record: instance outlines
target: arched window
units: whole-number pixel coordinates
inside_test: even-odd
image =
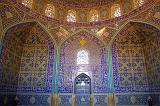
[[[133,0],[134,8],[140,7],[140,6],[144,4],[144,0]]]
[[[22,0],[22,4],[31,9],[32,9],[33,0]]]
[[[47,4],[46,10],[45,11],[45,15],[49,17],[54,18],[55,16],[55,7],[51,4]]]
[[[76,11],[72,10],[69,10],[67,16],[67,21],[70,22],[76,22]]]
[[[111,8],[111,16],[112,18],[121,16],[121,12],[120,5],[118,4],[114,4]]]
[[[89,64],[89,56],[87,55],[89,55],[87,51],[83,50],[80,50],[77,55],[77,64]]]
[[[89,20],[90,22],[94,22],[98,21],[99,15],[98,16],[98,11],[96,10],[91,10],[89,14]]]

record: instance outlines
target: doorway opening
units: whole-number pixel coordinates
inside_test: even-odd
[[[75,93],[76,94],[91,94],[91,78],[87,75],[83,73],[79,75],[75,78],[75,91],[74,89]]]

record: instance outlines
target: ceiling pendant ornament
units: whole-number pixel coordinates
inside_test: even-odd
[[[81,47],[84,47],[82,46],[86,45],[87,41],[83,38],[81,38],[79,42]]]

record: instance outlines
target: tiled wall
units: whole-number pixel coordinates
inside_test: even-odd
[[[0,74],[1,83],[0,86],[0,97],[3,97],[0,101],[1,105],[5,103],[5,100],[8,105],[13,103],[15,98],[18,98],[19,104],[20,105],[37,105],[37,106],[41,105],[46,106],[50,104],[50,100],[48,100],[53,90],[54,68],[54,45],[53,43],[45,31],[39,26],[35,23],[30,22],[23,24],[19,24],[9,29],[6,34],[3,41],[1,57]]]
[[[58,92],[61,93],[73,93],[74,84],[74,80],[77,75],[82,71],[86,74],[91,78],[92,93],[106,93],[108,89],[107,90],[108,79],[108,75],[107,77],[108,70],[106,67],[106,50],[100,41],[95,37],[94,37],[86,32],[80,32],[75,35],[63,44],[60,50],[60,63],[58,79]],[[77,65],[77,54],[79,50],[84,50],[88,52],[89,54],[89,64],[81,65]],[[81,44],[83,41],[84,45],[82,46]]]
[[[160,67],[159,69],[160,64],[159,59],[160,53],[159,49],[160,45],[159,41],[160,37],[160,34],[158,29],[150,25],[137,23],[130,23],[130,25],[127,25],[126,28],[121,31],[116,38],[112,46],[113,71],[113,75],[114,91],[116,96],[117,102],[116,101],[117,106],[122,105],[147,105],[148,103],[147,101],[150,95],[151,98],[152,96],[153,104],[158,106],[158,104],[159,100],[157,99],[159,94],[160,88],[159,89],[160,82],[159,75]]]

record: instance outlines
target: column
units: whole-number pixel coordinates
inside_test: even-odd
[[[114,93],[110,93],[109,96],[109,106],[115,106],[115,102]]]
[[[72,106],[76,106],[76,98],[75,94],[72,94]]]
[[[58,106],[58,97],[56,93],[55,92],[52,96],[51,102],[51,106]]]

